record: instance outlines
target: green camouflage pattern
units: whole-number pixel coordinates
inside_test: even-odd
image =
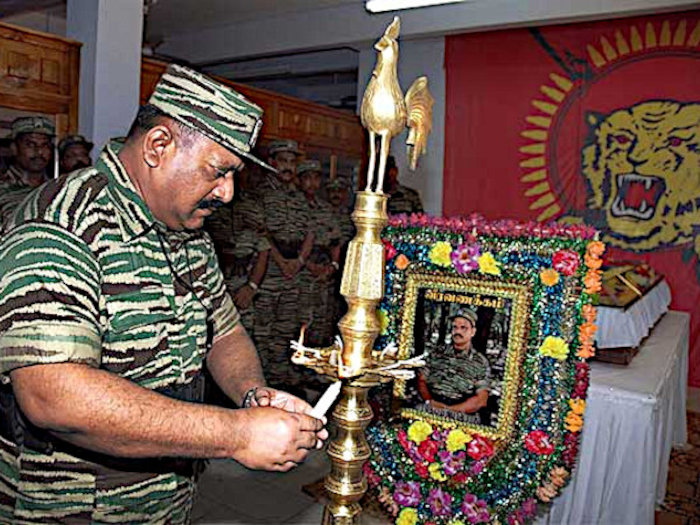
[[[204,75],[182,66],[171,64],[156,85],[148,103],[158,108],[170,117],[195,130],[237,154],[253,161],[272,171],[276,170],[251,154],[262,126],[263,109],[233,89],[215,81]]]
[[[418,213],[422,213],[424,211],[420,197],[417,191],[399,184],[396,189],[396,190],[390,193],[387,208],[388,213],[392,215]]]
[[[105,148],[96,166],[51,181],[33,193],[13,216],[0,246],[0,372],[5,381],[15,368],[46,363],[81,363],[116,374],[149,390],[186,385],[201,373],[206,352],[206,307],[212,309],[215,340],[230,333],[238,322],[238,314],[225,288],[209,236],[201,232],[171,232],[153,217],[118,158],[118,147],[113,144]],[[174,472],[150,473],[111,468],[82,458],[81,450],[44,454],[2,439],[0,445],[0,523],[92,522],[99,523],[188,523],[195,489],[193,476]],[[191,286],[197,297],[172,274],[194,277]],[[174,268],[169,267],[163,247]]]
[[[475,394],[478,390],[490,388],[491,369],[487,357],[473,349],[466,352],[455,350],[454,345],[445,345],[430,351],[422,373],[431,392],[441,398],[450,400],[454,403],[458,403]]]
[[[290,340],[298,337],[301,321],[299,305],[301,278],[300,273],[291,279],[285,279],[280,268],[270,257],[265,277],[261,284],[255,305],[256,309],[255,338],[267,380],[270,385],[277,387],[299,385],[302,379],[301,367],[293,367],[291,361]],[[278,246],[283,243],[301,245],[308,232],[311,220],[309,207],[304,195],[293,186],[284,186],[273,176],[269,176],[256,193],[256,198],[261,205],[265,236],[271,243]]]
[[[314,277],[308,269],[304,267],[300,276],[301,287],[300,300],[301,318],[308,328],[306,332],[306,344],[317,347],[331,344],[335,329],[334,325],[336,309],[334,303],[334,289],[337,284],[335,275],[327,279],[321,279]],[[320,264],[331,264],[331,249],[339,244],[341,234],[335,218],[332,207],[324,201],[316,199],[309,201],[311,221],[310,226],[315,235],[313,250],[308,261]]]
[[[29,117],[19,117],[14,120],[11,125],[11,136],[13,139],[24,133],[37,133],[47,135],[51,137],[55,137],[55,126],[53,122],[46,117],[40,116],[31,116]]]
[[[2,238],[6,225],[9,221],[12,215],[18,208],[21,203],[34,188],[24,183],[22,172],[16,165],[12,165],[8,169],[0,178],[0,238]]]

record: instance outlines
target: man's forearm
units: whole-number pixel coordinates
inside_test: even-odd
[[[249,276],[249,282],[251,282],[258,286],[262,283],[267,269],[268,260],[270,252],[269,250],[264,250],[266,251],[259,252],[254,266]]]
[[[222,458],[235,456],[246,434],[246,411],[234,411],[217,407],[178,401],[139,386],[112,373],[80,364],[60,363],[23,368],[11,372],[13,387],[21,409],[33,424],[50,431],[62,439],[78,446],[106,454],[125,457],[157,457],[161,456]]]
[[[488,397],[488,391],[482,390],[477,392],[474,396],[472,396],[461,403],[451,406],[452,409],[465,413],[473,413],[479,410],[487,405]]]
[[[309,232],[305,237],[302,243],[301,250],[300,248],[299,256],[305,260],[308,258],[313,248],[315,237],[315,233]]]
[[[245,394],[250,388],[264,386],[265,382],[257,350],[240,322],[231,333],[215,342],[207,358],[207,366],[218,386],[235,402],[240,405]]]

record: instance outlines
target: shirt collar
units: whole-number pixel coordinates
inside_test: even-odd
[[[15,186],[27,187],[26,178],[26,172],[21,168],[15,164],[12,164],[7,170],[4,175],[5,181]]]
[[[109,183],[108,187],[113,201],[119,212],[118,216],[121,226],[124,239],[128,241],[138,237],[156,226],[159,222],[154,217],[134,185],[118,155],[122,145],[112,140],[102,151],[95,167],[99,171],[108,175]]]

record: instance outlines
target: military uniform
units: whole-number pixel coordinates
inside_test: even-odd
[[[390,193],[387,208],[389,214],[394,215],[400,214],[423,213],[423,208],[420,197],[417,191],[402,185],[398,184],[395,190]]]
[[[143,387],[165,393],[183,391],[200,380],[207,339],[206,317],[212,311],[213,337],[217,339],[233,331],[239,316],[226,292],[209,237],[204,234],[182,234],[169,231],[155,219],[135,189],[113,147],[107,147],[95,169],[81,170],[43,186],[23,206],[0,247],[0,370],[5,378],[12,369],[33,364],[64,362],[82,363],[117,374]],[[0,521],[23,520],[41,522],[79,517],[100,522],[165,521],[166,515],[174,523],[186,523],[194,492],[192,462],[163,459],[162,463],[114,458],[47,440],[49,447],[20,445],[8,435],[1,435],[0,444],[4,458],[11,459],[0,471],[4,486],[15,489],[31,475],[34,487],[15,497],[0,499]],[[173,276],[197,276],[187,289]],[[70,505],[61,503],[70,494]],[[27,274],[29,266],[37,269]]]
[[[232,215],[232,239],[231,254],[233,258],[231,267],[226,278],[226,285],[232,297],[244,286],[249,286],[249,277],[260,253],[270,249],[270,245],[263,233],[264,221],[262,210],[255,196],[247,192],[242,192],[239,199],[235,203]],[[239,310],[242,322],[251,337],[257,341],[255,334],[255,326],[256,312],[255,307],[257,300],[257,296],[245,310]]]
[[[12,369],[49,363],[79,363],[110,372],[136,384],[172,398],[196,402],[203,396],[203,362],[213,342],[233,332],[240,319],[223,282],[209,236],[202,232],[173,232],[153,216],[117,155],[120,147],[114,143],[105,148],[95,168],[82,169],[47,183],[32,194],[14,215],[0,246],[0,373],[2,377],[0,416],[0,521],[4,523],[189,523],[195,488],[195,461],[179,458],[134,459],[111,456],[66,443],[31,425],[22,414],[8,379]],[[170,65],[148,102],[239,155],[249,158],[261,121],[262,110],[234,91],[188,69]]]
[[[334,325],[335,316],[334,291],[337,282],[336,273],[323,277],[314,277],[306,266],[300,274],[301,291],[300,295],[301,321],[307,325],[306,338],[306,343],[312,346],[322,346],[329,345],[332,341],[335,330]],[[310,226],[315,236],[312,251],[308,258],[308,262],[321,265],[333,265],[332,251],[339,248],[340,238],[340,230],[335,221],[335,215],[330,204],[315,197],[307,200],[309,206],[311,219]],[[303,177],[303,172],[314,170],[320,173],[321,167],[319,161],[307,161],[299,166],[298,170],[299,176]],[[336,270],[339,269],[338,261],[335,261]]]
[[[301,283],[299,272],[291,279],[285,278],[281,269],[270,255],[265,277],[260,286],[256,301],[255,324],[255,336],[267,381],[272,386],[299,386],[302,379],[300,367],[293,367],[291,361],[290,340],[297,338],[301,326],[299,304]],[[308,233],[311,220],[310,210],[304,195],[292,184],[282,184],[277,177],[269,175],[256,193],[261,206],[264,219],[264,230],[267,240],[287,259],[294,259],[298,257],[304,240]]]
[[[488,359],[482,354],[472,348],[467,351],[456,350],[453,345],[445,345],[430,351],[425,367],[421,372],[434,400],[450,405],[458,404],[475,395],[479,389],[490,389],[491,371]],[[480,424],[479,413],[465,414],[448,411],[447,415],[472,423]]]
[[[26,174],[22,168],[16,164],[12,164],[4,173],[0,174],[0,238],[3,234],[4,224],[8,222],[12,214],[34,187],[28,184]],[[13,140],[23,133],[37,133],[46,135],[53,139],[55,131],[53,123],[45,117],[21,117],[13,120],[11,133]]]

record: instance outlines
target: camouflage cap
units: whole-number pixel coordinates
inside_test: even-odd
[[[88,141],[84,136],[80,135],[68,135],[59,142],[58,147],[59,152],[62,156],[66,149],[71,146],[79,144],[84,146],[87,150],[89,154],[94,145],[93,143]]]
[[[336,177],[329,180],[326,186],[327,189],[345,189],[349,186],[348,183],[344,177]]]
[[[472,323],[475,327],[478,319],[477,313],[473,310],[468,308],[459,308],[454,314],[450,316],[450,320],[454,320],[456,318],[460,317],[466,319]]]
[[[55,137],[55,127],[52,121],[46,117],[40,116],[32,116],[30,117],[21,117],[17,118],[12,122],[11,129],[11,135],[13,139],[22,134],[27,133],[37,133],[47,135],[51,137]]]
[[[263,123],[263,109],[230,87],[224,85],[204,75],[182,66],[171,64],[159,80],[148,102],[159,109],[168,116],[206,136],[236,154],[251,160],[272,171],[276,170],[250,153],[256,142]]]
[[[291,152],[297,155],[301,155],[301,151],[299,148],[297,141],[290,139],[280,139],[272,141],[269,145],[268,152],[270,156],[272,156],[278,153],[283,152]]]
[[[317,172],[322,173],[322,167],[320,161],[313,159],[308,159],[299,163],[297,167],[297,175],[300,176],[307,172]]]

